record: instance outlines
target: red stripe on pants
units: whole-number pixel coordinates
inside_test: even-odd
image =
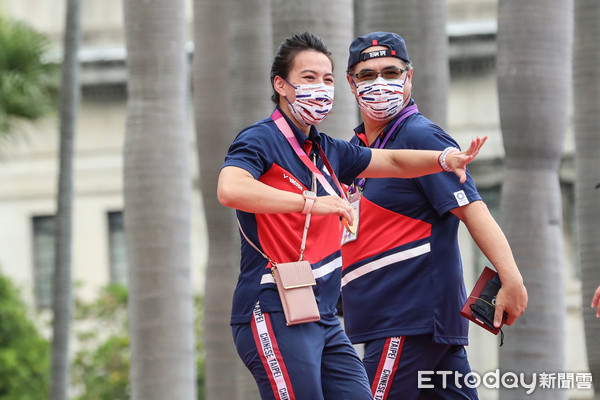
[[[387,338],[384,345],[375,377],[374,377],[371,389],[375,400],[386,400],[388,396],[392,382],[398,366],[405,338],[404,336],[402,337],[395,337]]]
[[[258,354],[262,362],[271,385],[275,398],[282,400],[295,400],[295,396],[293,390],[288,372],[278,346],[272,327],[269,314],[263,314],[258,303],[253,311],[253,319],[251,325],[255,342],[257,347]]]

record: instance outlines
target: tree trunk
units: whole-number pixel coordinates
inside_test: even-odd
[[[575,29],[574,62],[574,126],[576,150],[575,155],[576,178],[575,183],[575,204],[577,223],[577,244],[581,271],[582,293],[582,304],[588,364],[593,377],[600,377],[600,325],[596,316],[596,311],[589,306],[595,290],[600,284],[600,271],[598,267],[600,256],[600,212],[600,164],[598,156],[600,152],[600,136],[597,131],[600,124],[600,72],[598,68],[600,61],[600,48],[597,43],[600,38],[600,3],[596,0],[577,0],[575,4]],[[595,383],[595,400],[600,400],[600,383]]]
[[[346,82],[346,71],[349,45],[354,37],[353,20],[353,2],[348,0],[333,0],[324,2],[317,0],[292,1],[282,0],[273,0],[273,43],[275,52],[284,39],[298,32],[309,31],[322,38],[332,53],[334,61],[335,97],[333,109],[324,121],[318,125],[318,129],[333,137],[344,139],[350,139],[358,120],[358,115],[356,102]]]
[[[445,129],[446,123],[449,86],[449,59],[448,40],[446,29],[447,6],[445,0],[371,0],[366,3],[367,26],[369,31],[388,31],[397,33],[405,39],[410,60],[414,68],[412,95],[418,105],[420,112],[439,126]]]
[[[191,216],[191,179],[189,169],[189,142],[188,109],[189,105],[188,58],[186,52],[186,31],[185,2],[181,0],[125,0],[124,9],[128,72],[128,103],[124,158],[124,171],[125,229],[128,254],[130,293],[129,305],[131,349],[131,396],[132,400],[172,399],[191,400],[197,398],[196,385],[193,296],[191,286],[190,222]]]
[[[230,2],[230,25],[231,43],[230,50],[231,70],[230,77],[233,90],[231,100],[232,109],[231,116],[233,123],[232,127],[235,134],[231,137],[231,141],[240,130],[253,123],[268,116],[275,106],[270,100],[272,92],[270,81],[270,71],[274,55],[272,49],[271,9],[269,0],[245,0]],[[220,155],[225,156],[226,151]],[[255,21],[261,21],[258,25]]]
[[[56,244],[53,287],[53,331],[51,355],[51,377],[50,400],[67,400],[70,383],[70,334],[72,303],[71,278],[73,179],[73,158],[77,118],[80,98],[78,53],[81,35],[81,4],[79,0],[67,0],[61,87],[60,96],[60,154],[59,177],[57,195],[56,232]]]
[[[564,372],[565,368],[564,352],[565,322],[565,291],[561,201],[558,174],[566,126],[569,89],[571,84],[572,0],[556,0],[550,8],[545,0],[504,0],[499,2],[499,17],[497,67],[500,117],[506,156],[506,177],[500,204],[503,229],[510,243],[528,289],[529,303],[527,310],[512,327],[505,327],[506,338],[504,346],[499,353],[500,372],[533,374],[548,373]],[[528,397],[523,388],[509,389],[501,385],[500,399],[528,398],[549,400],[567,398],[566,390],[537,389]],[[558,67],[552,73],[549,69],[552,65]]]
[[[258,398],[258,392],[252,376],[242,363],[235,348],[229,323],[232,297],[239,269],[240,255],[240,240],[233,210],[220,205],[215,195],[219,173],[227,150],[237,133],[233,126],[243,124],[232,110],[232,97],[244,94],[246,100],[251,94],[243,87],[243,78],[250,79],[246,73],[246,63],[240,58],[235,69],[238,82],[232,81],[230,51],[215,51],[215,49],[230,49],[232,45],[229,22],[232,17],[230,0],[213,1],[209,0],[194,1],[194,34],[195,48],[193,62],[193,78],[197,149],[199,162],[199,184],[202,195],[207,228],[209,249],[204,292],[204,338],[206,378],[205,383],[206,399],[245,399],[244,392],[251,398]],[[239,101],[239,107],[253,108],[254,98],[244,105]],[[237,84],[242,85],[232,96],[232,90]]]

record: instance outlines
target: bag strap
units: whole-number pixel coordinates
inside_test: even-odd
[[[312,213],[308,213],[305,220],[305,224],[303,232],[303,236],[301,244],[300,255],[299,261],[302,261],[305,248],[308,230],[310,223]],[[316,177],[314,173],[312,174],[311,191],[312,191],[316,193]],[[316,155],[312,156],[316,158]],[[316,159],[312,160],[316,162]]]
[[[237,223],[240,230],[242,234],[248,243],[267,260],[271,265],[276,266],[276,263],[267,255],[258,248],[247,236],[243,230],[239,221],[240,220],[236,218]]]
[[[272,266],[276,266],[278,264],[265,253],[258,248],[247,236],[241,226],[239,219],[236,218],[239,229],[242,234],[248,243],[268,261]],[[306,219],[301,247],[300,253],[300,257],[299,261],[302,261],[303,257],[303,253],[305,248],[307,233],[310,222],[310,218],[311,214],[308,213]]]
[[[243,230],[240,223],[238,218],[236,218],[237,223],[240,230],[242,234],[248,243],[267,260],[272,266],[276,266],[278,264],[266,254],[257,247],[247,236]],[[307,213],[304,226],[303,234],[300,251],[300,256],[299,261],[302,261],[305,248],[306,244],[307,234],[309,227],[312,213]],[[313,173],[312,181],[312,185],[311,190],[315,192],[316,186],[316,181],[315,176]]]
[[[302,148],[299,144],[297,139],[287,122],[279,110],[276,108],[271,117],[279,129],[286,138],[300,159],[316,177],[328,194],[341,197],[346,199],[345,192],[341,186],[336,176],[321,147],[317,144],[320,156],[323,160],[339,191],[340,191],[340,196],[336,193],[331,185]]]

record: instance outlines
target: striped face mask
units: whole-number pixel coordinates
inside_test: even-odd
[[[402,80],[398,79],[392,80],[387,80],[381,77],[374,80],[356,83],[357,91],[357,100],[361,109],[371,118],[378,121],[386,121],[396,116],[401,110],[404,104],[404,87],[407,79]]]
[[[295,88],[295,100],[292,104],[287,98],[289,110],[298,122],[303,125],[308,126],[317,124],[324,119],[332,108],[334,96],[334,86],[323,84],[309,84],[293,85],[288,82],[291,86]]]

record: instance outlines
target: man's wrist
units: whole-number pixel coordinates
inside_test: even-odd
[[[447,157],[449,153],[460,150],[455,147],[446,147],[438,157],[438,161],[443,170],[447,172],[453,172],[453,169],[448,165],[447,161]]]

